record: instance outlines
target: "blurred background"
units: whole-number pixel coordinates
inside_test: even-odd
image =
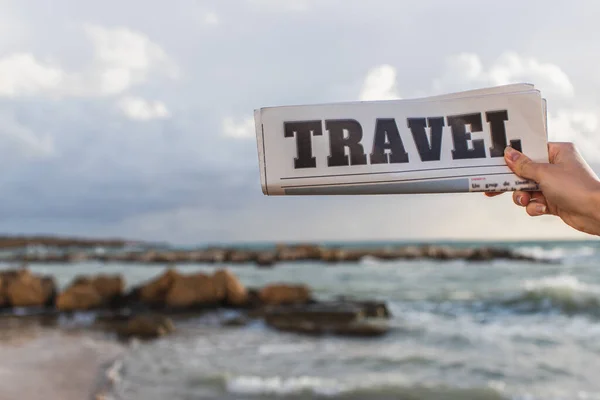
[[[65,328],[94,324],[98,314],[77,314],[59,318],[60,333],[39,326],[24,348],[7,339],[0,345],[0,398],[36,399],[34,392],[23,393],[27,376],[34,376],[40,391],[54,390],[52,398],[81,398],[77,380],[86,391],[96,378],[75,378],[77,370],[99,371],[108,360],[118,359],[114,382],[104,395],[117,399],[309,398],[490,399],[600,399],[600,386],[593,372],[600,367],[600,244],[592,237],[574,231],[553,217],[530,218],[507,195],[489,199],[480,194],[332,197],[266,197],[261,193],[252,110],[268,106],[345,101],[409,98],[518,82],[534,83],[548,101],[549,140],[574,142],[595,171],[600,171],[600,27],[597,22],[600,3],[594,0],[481,2],[473,0],[370,1],[340,0],[120,1],[0,0],[0,233],[7,235],[50,235],[91,238],[115,238],[154,243],[171,252],[217,245],[264,251],[280,243],[310,242],[350,249],[361,247],[395,248],[407,244],[444,246],[444,251],[491,246],[506,249],[512,257],[468,260],[461,256],[447,262],[426,254],[413,260],[370,257],[325,265],[318,260],[280,261],[271,269],[258,268],[251,257],[230,267],[245,287],[261,287],[277,281],[306,285],[318,302],[345,295],[384,303],[391,314],[386,336],[366,339],[275,332],[260,321],[227,330],[207,316],[186,319],[172,336],[131,346],[88,334],[65,338]],[[180,265],[165,258],[151,264],[117,257],[105,264],[106,244],[92,244],[88,256],[71,257],[82,248],[24,244],[2,251],[4,269],[14,268],[32,257],[31,272],[52,276],[60,292],[77,276],[110,273],[125,277],[125,291],[159,276],[169,265],[187,273],[211,273],[229,263],[227,257],[218,265],[198,260]],[[236,310],[218,311],[218,319],[238,315]],[[50,359],[60,355],[67,361],[49,366]],[[49,253],[60,255],[51,264],[43,259]],[[9,318],[29,312],[11,309]]]

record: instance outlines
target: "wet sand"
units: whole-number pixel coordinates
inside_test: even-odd
[[[95,393],[101,381],[102,369],[124,352],[124,346],[99,334],[87,332],[69,332],[64,330],[32,326],[12,326],[2,321],[0,325],[0,400],[45,400],[52,399],[71,400],[96,399]]]

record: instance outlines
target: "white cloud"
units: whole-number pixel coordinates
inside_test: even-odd
[[[9,96],[13,97],[30,95],[79,96],[89,97],[121,94],[136,85],[146,82],[152,73],[156,72],[173,78],[177,77],[177,68],[162,48],[140,33],[124,28],[109,28],[93,25],[85,25],[84,30],[90,40],[94,50],[94,58],[88,68],[81,71],[66,72],[59,66],[42,63],[33,55],[28,53],[16,53],[0,59],[0,96]]]
[[[145,82],[151,72],[156,71],[164,73],[174,79],[177,75],[177,68],[160,46],[152,42],[149,38],[142,34],[123,27],[110,28],[94,25],[85,25],[84,30],[90,39],[94,48],[94,71],[84,79],[84,92],[86,89],[101,94],[115,94],[122,93],[133,85]]]
[[[63,82],[64,76],[63,71],[59,68],[41,63],[31,54],[27,53],[18,53],[6,57],[0,60],[0,96],[5,96],[34,95],[44,92],[55,90]]]
[[[171,114],[164,103],[157,101],[149,101],[139,97],[125,97],[119,100],[117,104],[121,111],[130,119],[144,121],[155,119],[162,119],[170,117]]]
[[[566,110],[559,110],[556,114],[549,113],[548,118],[548,132],[550,141],[567,141],[575,143],[587,161],[600,161],[600,142],[598,138],[600,134],[600,119],[597,113],[588,111]]]
[[[396,81],[396,71],[394,67],[384,64],[373,68],[369,71],[365,79],[360,95],[360,99],[364,101],[379,100],[384,100],[399,99],[400,97],[398,93]]]
[[[239,139],[247,139],[255,137],[255,123],[253,117],[248,117],[238,121],[230,117],[224,119],[222,124],[223,134],[228,137]]]
[[[206,12],[203,18],[203,22],[207,25],[214,26],[218,25],[220,22],[220,20],[218,16],[215,12]]]
[[[53,140],[50,135],[43,135],[37,134],[25,126],[15,119],[14,115],[5,113],[0,113],[0,152],[3,156],[3,161],[19,156],[28,159],[41,159],[53,156],[56,152]]]
[[[285,11],[305,11],[309,9],[309,0],[248,0],[249,3],[262,8],[281,9]]]
[[[532,83],[546,96],[556,95],[568,98],[574,96],[574,88],[569,78],[563,70],[556,64],[540,62],[534,58],[521,56],[513,52],[505,52],[493,64],[486,68],[478,55],[470,53],[462,53],[451,56],[446,60],[446,68],[442,76],[434,81],[434,91],[443,92],[468,89],[475,87],[502,85],[521,82]]]

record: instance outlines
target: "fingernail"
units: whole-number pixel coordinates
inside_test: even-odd
[[[515,161],[519,158],[520,154],[520,153],[509,146],[505,148],[505,153],[511,161]]]
[[[522,206],[524,206],[523,201],[523,196],[517,196],[517,203]]]
[[[537,204],[535,207],[536,212],[539,214],[545,214],[547,209],[546,205],[541,204]]]

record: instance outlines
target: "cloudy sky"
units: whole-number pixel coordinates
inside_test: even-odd
[[[214,241],[388,239],[518,239],[582,237],[549,217],[533,219],[512,205],[509,195],[487,200],[482,194],[356,197],[265,197],[261,191],[251,111],[266,106],[320,102],[404,98],[517,82],[532,82],[549,100],[551,140],[574,140],[591,163],[600,163],[600,26],[597,22],[600,4],[597,0],[483,2],[475,0],[366,1],[346,0],[245,0],[218,1],[106,0],[0,0],[0,231],[6,233],[51,233],[94,236],[114,236],[185,243]]]

